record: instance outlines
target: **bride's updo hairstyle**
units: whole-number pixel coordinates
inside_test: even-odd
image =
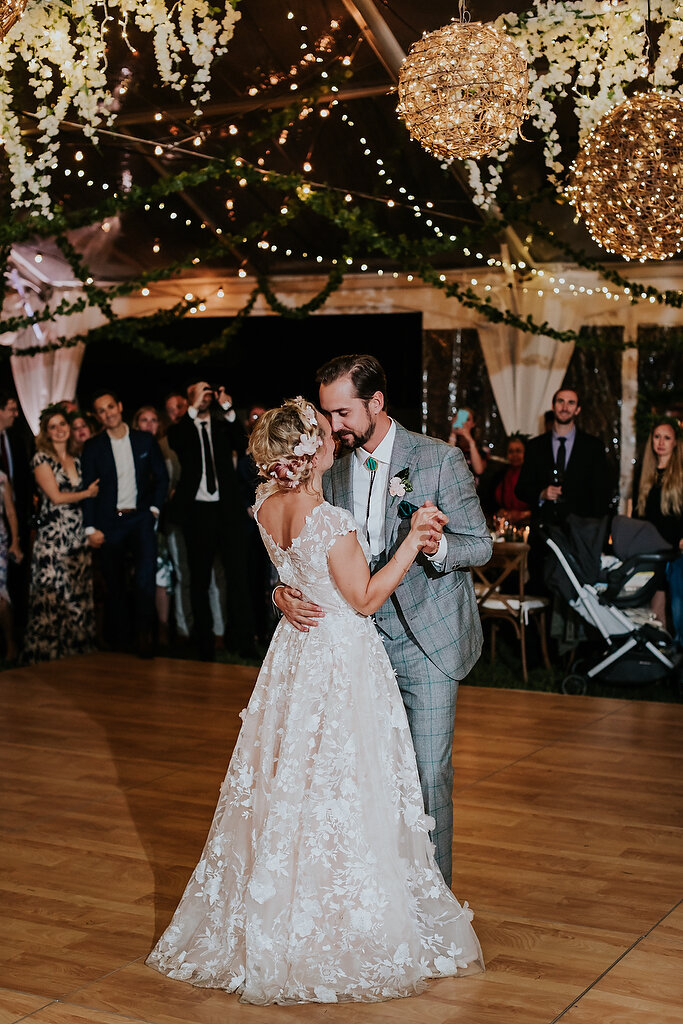
[[[261,477],[279,487],[296,488],[305,483],[313,474],[313,458],[323,441],[322,432],[318,424],[315,409],[301,397],[285,400],[281,407],[269,410],[258,419],[251,433],[248,449],[255,462]]]

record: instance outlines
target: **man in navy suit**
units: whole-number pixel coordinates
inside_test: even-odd
[[[101,433],[86,441],[82,455],[82,469],[85,486],[98,479],[100,488],[97,496],[83,502],[84,525],[89,544],[99,551],[106,591],[105,604],[105,627],[108,639],[115,648],[124,648],[130,638],[125,592],[126,553],[132,554],[135,573],[135,626],[138,651],[142,657],[153,654],[152,635],[155,610],[156,537],[155,524],[168,493],[169,478],[158,443],[151,433],[129,429],[122,416],[122,405],[112,392],[102,392],[95,397],[93,407],[96,417],[104,428]]]

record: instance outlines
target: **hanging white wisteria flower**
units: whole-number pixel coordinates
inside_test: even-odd
[[[162,0],[29,0],[25,13],[0,42],[0,144],[7,154],[14,205],[50,216],[50,177],[59,151],[59,125],[68,115],[82,126],[85,136],[96,142],[98,128],[114,123],[118,104],[107,86],[107,35],[110,25],[116,18],[129,45],[132,30],[152,34],[160,82],[177,90],[189,87],[192,103],[197,109],[208,98],[211,67],[215,58],[225,53],[239,15],[233,0],[217,8],[205,0],[178,0],[172,4]],[[28,110],[35,116],[36,130],[33,147],[22,135],[18,112]],[[36,101],[33,109],[27,108],[26,98],[14,96],[13,83],[22,78],[21,71],[26,72],[28,88]]]
[[[674,75],[681,61],[683,28],[681,0],[649,0],[650,23],[657,26],[656,48],[648,43],[645,5],[624,0],[537,0],[530,11],[521,14],[509,13],[502,16],[494,23],[513,39],[529,62],[529,84],[528,105],[531,122],[542,134],[549,181],[560,189],[568,160],[564,156],[556,123],[559,103],[572,100],[578,123],[578,137],[581,144],[607,110],[626,99],[626,91],[634,81],[648,77],[656,88],[681,96],[683,92]],[[502,164],[508,158],[515,143],[511,140],[503,145],[494,156],[478,165],[469,160],[466,164],[476,203],[486,208],[494,202],[502,177]]]

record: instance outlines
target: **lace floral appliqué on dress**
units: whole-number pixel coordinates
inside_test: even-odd
[[[302,634],[283,619],[276,630],[247,709],[203,853],[170,924],[146,962],[171,978],[240,993],[243,1001],[260,1004],[384,999],[415,994],[425,988],[425,979],[476,972],[484,968],[468,905],[461,906],[446,886],[434,859],[428,832],[434,821],[426,816],[406,714],[391,665],[372,621],[354,612],[338,591],[328,569],[328,551],[337,538],[357,528],[349,512],[324,503],[314,508],[301,533],[287,549],[280,548],[258,524],[281,581],[298,588],[326,611],[317,628]]]

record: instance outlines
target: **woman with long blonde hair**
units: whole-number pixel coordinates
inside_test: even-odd
[[[656,422],[649,436],[643,458],[636,507],[637,516],[652,523],[673,549],[679,552],[683,551],[683,433],[675,419],[664,417]],[[670,596],[672,621],[676,642],[683,646],[683,558],[680,554],[667,565],[667,577]],[[652,610],[662,623],[666,623],[666,594],[664,589],[656,592],[652,602]]]

